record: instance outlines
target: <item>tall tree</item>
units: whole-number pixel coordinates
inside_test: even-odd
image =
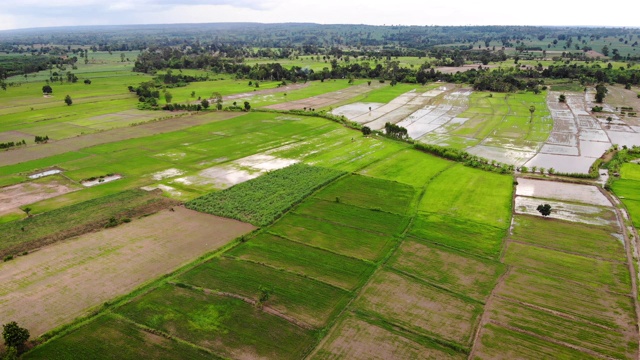
[[[71,106],[73,102],[71,97],[69,96],[71,95],[66,95],[64,101],[68,106]]]

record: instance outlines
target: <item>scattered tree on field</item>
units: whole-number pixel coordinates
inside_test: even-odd
[[[364,136],[369,136],[372,132],[371,128],[367,126],[363,126],[361,130]]]
[[[245,101],[244,104],[244,109],[245,111],[249,111],[251,108],[251,106],[249,102],[247,101]]]
[[[606,118],[607,123],[610,125],[612,121],[613,120],[611,116],[610,116]]]
[[[531,105],[529,109],[531,117],[530,115],[530,123],[532,122],[534,113],[536,109],[535,110],[535,106]]]
[[[551,206],[548,204],[540,204],[539,206],[538,204],[537,210],[539,213],[545,217],[550,215],[551,211]]]
[[[46,85],[42,87],[42,92],[45,94],[52,94],[52,90],[53,91],[51,86],[50,85]]]
[[[19,350],[23,348],[26,342],[29,338],[30,334],[28,330],[19,326],[15,321],[13,321],[3,325],[3,336],[5,343],[7,347],[13,347]]]
[[[84,82],[84,84],[89,85],[91,84],[91,80],[89,79],[85,79]]]
[[[164,93],[164,97],[167,104],[171,103],[173,96],[169,91],[165,91]]]
[[[566,96],[563,94],[562,93],[559,97],[558,101],[562,103],[566,103]]]
[[[73,102],[70,96],[71,95],[66,95],[64,101],[68,106],[72,105]]]
[[[212,98],[213,98],[216,104],[216,109],[218,110],[222,110],[222,102],[223,104],[222,95],[218,92],[213,92],[212,94]]]
[[[603,85],[605,84],[601,83],[597,85],[596,86],[596,90],[595,101],[598,103],[602,103],[608,91],[608,89]]]
[[[209,108],[210,104],[208,100],[207,99],[203,99],[201,102],[201,104],[202,108],[207,109]]]
[[[26,207],[22,210],[28,215],[26,216],[30,216],[30,211],[31,213],[32,208],[28,207]]]

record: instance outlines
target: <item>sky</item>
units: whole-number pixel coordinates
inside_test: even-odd
[[[307,22],[327,24],[414,25],[552,25],[640,27],[640,21],[636,19],[638,6],[635,0],[620,0],[615,2],[615,9],[606,10],[604,3],[594,7],[591,2],[584,1],[580,2],[551,0],[524,1],[488,0],[482,1],[472,0],[440,1],[426,0],[267,0],[258,1],[248,0],[79,0],[0,0],[0,30],[38,27],[94,25],[236,22],[278,23],[283,22]]]

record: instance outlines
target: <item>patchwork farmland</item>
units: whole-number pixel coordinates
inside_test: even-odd
[[[505,70],[507,61],[494,61],[482,69],[470,61],[462,67],[444,66],[434,55],[343,58],[295,55],[280,59],[251,55],[255,48],[219,63],[212,60],[200,68],[189,68],[189,48],[170,65],[137,72],[151,52],[92,51],[85,63],[70,67],[80,82],[52,80],[54,68],[6,78],[14,85],[0,95],[0,143],[18,142],[0,154],[0,325],[15,321],[30,332],[30,340],[19,347],[20,359],[126,358],[209,359],[638,359],[640,355],[637,225],[640,221],[640,175],[635,90],[611,84],[605,103],[595,102],[596,84],[550,77],[510,91],[477,88],[484,75],[529,73],[538,63],[524,59],[520,70]],[[414,68],[413,73],[435,77],[398,82],[385,77]],[[541,70],[572,64],[559,60],[540,60]],[[294,68],[260,73],[273,61]],[[278,76],[278,71],[296,73],[294,80]],[[545,217],[538,207],[545,203],[552,209]],[[386,129],[391,124],[401,130],[399,137]],[[42,94],[43,84],[52,85],[53,93]],[[332,74],[342,68],[361,70],[343,74]],[[0,346],[1,357],[13,350]],[[62,103],[68,92],[74,104]],[[470,70],[465,79],[458,69]]]

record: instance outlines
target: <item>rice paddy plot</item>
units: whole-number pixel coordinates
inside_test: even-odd
[[[513,189],[513,179],[509,176],[501,175],[467,167],[458,164],[441,173],[430,182],[418,208],[420,212],[435,213],[460,219],[464,219],[501,228],[507,228],[510,222],[511,212],[511,200]]]
[[[330,185],[318,193],[315,197],[321,199],[343,203],[371,209],[376,209],[402,215],[406,215],[410,209],[415,196],[416,191],[413,187],[400,183],[359,175],[351,175],[340,180]]]
[[[374,270],[374,265],[363,261],[287,240],[270,234],[263,233],[245,243],[243,246],[234,249],[227,253],[231,256],[281,269],[325,282],[332,285],[348,290],[352,290],[364,282]]]
[[[623,242],[613,236],[611,227],[587,225],[552,219],[544,219],[536,216],[515,215],[510,239],[519,242],[589,256],[595,256],[608,260],[621,262],[626,261]]]
[[[156,334],[126,320],[113,315],[104,315],[86,325],[60,337],[54,339],[26,354],[21,358],[28,359],[44,359],[51,360],[79,358],[92,359],[112,359],[115,353],[120,359],[152,358],[160,358],[169,360],[192,359],[217,359],[218,357],[206,351],[164,336]]]
[[[359,172],[364,175],[400,182],[417,187],[422,187],[431,179],[439,173],[455,163],[440,158],[411,149],[407,149],[396,153],[390,156],[373,163]]]
[[[578,204],[552,200],[532,198],[531,197],[517,196],[514,204],[516,213],[521,214],[526,214],[536,216],[542,216],[536,208],[542,204],[549,204],[551,207],[552,217],[556,219],[575,222],[582,224],[608,226],[614,231],[618,232],[618,221],[614,210],[610,207],[604,207],[588,205],[582,205]]]
[[[554,359],[573,359],[578,360],[595,359],[599,359],[599,356],[590,355],[571,348],[556,344],[552,342],[540,339],[540,338],[508,329],[498,325],[488,324],[482,330],[479,341],[480,343],[476,352],[476,358],[487,358],[499,360],[508,360],[516,358],[539,359],[543,358]],[[504,345],[509,343],[509,347]]]
[[[532,271],[527,268],[517,267],[508,272],[504,279],[504,285],[499,286],[496,295],[572,316],[594,323],[598,326],[604,326],[622,331],[633,332],[635,327],[633,300],[628,295],[606,291],[600,283],[569,281],[565,278]]]
[[[397,240],[393,237],[372,232],[363,231],[357,228],[326,222],[320,219],[316,219],[291,213],[284,217],[269,228],[270,232],[280,235],[288,239],[347,256],[376,262],[383,258],[391,249]]]
[[[165,285],[149,293],[143,295],[118,309],[117,313],[135,322],[210,350],[222,357],[245,358],[257,358],[299,359],[309,352],[315,340],[315,332],[295,325],[282,318],[268,313],[239,299],[201,292],[169,285]]]
[[[409,234],[423,240],[479,255],[494,258],[499,258],[503,240],[506,235],[506,229],[499,228],[488,225],[465,220],[445,215],[433,214],[418,214],[415,218],[409,230]]]
[[[500,299],[495,299],[488,309],[490,321],[497,324],[504,324],[513,329],[529,332],[538,337],[558,341],[606,356],[617,358],[634,358],[638,351],[637,346],[637,337],[631,332],[618,331],[604,327],[599,327],[579,319],[558,316],[543,310]]]
[[[629,271],[625,262],[614,262],[562,252],[514,242],[510,242],[507,247],[503,261],[507,264],[520,267],[534,269],[539,272],[554,276],[558,276],[568,280],[598,284],[609,291],[621,293],[629,293],[631,286]]]
[[[345,306],[350,297],[350,293],[346,291],[322,282],[253,262],[226,258],[212,260],[180,276],[179,281],[214,291],[241,297],[251,300],[254,304],[261,300],[263,304],[312,327],[322,327]]]
[[[295,210],[294,213],[307,216],[314,218],[365,230],[390,235],[400,235],[409,223],[409,219],[400,215],[381,211],[362,208],[333,201],[328,201],[315,198],[307,201]]]
[[[482,301],[487,298],[497,282],[498,278],[506,268],[503,264],[482,258],[475,257],[419,240],[409,238],[403,242],[388,263],[391,267],[447,289]]]
[[[372,324],[350,313],[342,319],[331,331],[320,346],[312,355],[310,359],[351,359],[374,360],[427,358],[432,359],[465,359],[466,355],[455,351],[432,340],[415,336],[405,337],[390,325],[386,324]]]
[[[481,304],[454,295],[406,276],[388,270],[384,270],[376,273],[355,301],[354,308],[359,311],[374,315],[388,322],[399,325],[414,332],[457,344],[460,349],[464,349],[470,345],[473,330],[482,312]]]

